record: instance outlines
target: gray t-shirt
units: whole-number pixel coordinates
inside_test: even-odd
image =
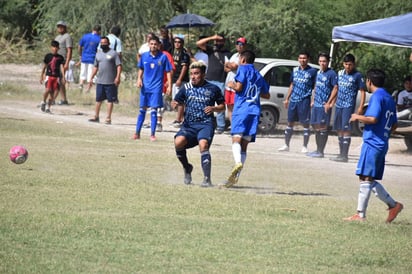
[[[117,65],[121,65],[121,61],[117,52],[111,49],[106,53],[102,51],[97,52],[94,64],[94,66],[98,67],[98,71],[96,83],[98,84],[102,84],[106,85],[113,84],[117,74]]]
[[[62,55],[66,61],[67,55],[67,48],[73,48],[73,40],[69,34],[67,33],[63,33],[65,34],[59,34],[55,39],[58,43],[59,41],[59,47],[58,54]]]

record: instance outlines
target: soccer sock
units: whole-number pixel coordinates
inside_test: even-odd
[[[244,166],[247,156],[247,152],[242,151],[241,154],[241,162]]]
[[[342,156],[343,155],[342,150],[343,152],[343,136],[339,136],[338,138],[339,146],[339,156]]]
[[[186,149],[178,150],[176,148],[176,155],[178,159],[182,164],[183,167],[186,171],[189,167],[189,164],[187,156]]]
[[[157,110],[156,108],[152,108],[151,111],[151,136],[154,136],[155,134],[157,123]]]
[[[378,198],[389,206],[389,208],[393,208],[396,204],[396,202],[385,189],[379,182],[375,181],[372,185],[372,190],[374,193],[377,198],[378,196]]]
[[[303,131],[303,137],[304,135],[303,142],[303,146],[306,147],[307,147],[309,141],[310,133],[310,129],[308,128],[304,128]]]
[[[142,109],[140,109],[139,112],[139,114],[137,118],[136,129],[136,133],[140,133],[143,123],[145,119],[146,114],[146,110]]]
[[[208,151],[203,151],[201,154],[201,164],[204,175],[204,177],[206,177],[210,179],[211,171],[211,157],[209,151],[207,150]]]
[[[321,130],[319,134],[320,139],[319,142],[318,151],[322,153],[323,155],[324,151],[328,138],[328,131],[326,130]]]
[[[320,141],[321,138],[320,135],[320,131],[315,131],[315,139],[317,147],[317,151],[320,152],[321,152],[320,149],[321,145],[320,143],[321,139]]]
[[[343,137],[342,146],[342,156],[346,158],[348,158],[348,154],[351,141],[351,136],[345,136]]]
[[[236,142],[235,142],[233,143],[232,144],[232,151],[235,162],[236,163],[241,163],[241,147],[240,143]]]
[[[366,217],[366,211],[368,204],[372,188],[370,183],[366,181],[362,182],[361,181],[360,185],[358,197],[358,205],[357,209],[359,216],[363,218]]]
[[[291,138],[293,134],[293,128],[291,127],[286,127],[285,132],[285,143],[288,147],[289,146]]]

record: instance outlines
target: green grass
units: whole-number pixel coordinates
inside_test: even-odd
[[[412,235],[410,216],[406,207],[401,218],[391,225],[384,224],[384,206],[372,196],[368,220],[364,223],[345,223],[340,220],[352,212],[356,204],[356,186],[342,185],[349,179],[357,181],[352,174],[331,184],[331,178],[323,175],[325,171],[317,168],[304,169],[304,164],[287,165],[287,159],[283,162],[274,155],[251,153],[248,159],[252,163],[244,172],[243,187],[234,190],[202,189],[197,185],[189,187],[182,184],[182,170],[175,156],[171,139],[161,138],[154,144],[145,139],[137,143],[129,140],[123,131],[109,131],[83,125],[57,124],[53,121],[41,120],[32,117],[22,118],[0,113],[0,216],[0,273],[410,273],[412,253],[410,246]],[[232,163],[229,138],[227,146],[217,145],[213,148],[213,175],[219,179]],[[21,165],[12,164],[7,157],[9,147],[15,144],[24,144],[30,152],[28,162]],[[188,152],[195,165],[194,178],[200,178],[198,149]],[[311,183],[301,178],[317,178]]]

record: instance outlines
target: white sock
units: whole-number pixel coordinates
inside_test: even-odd
[[[240,143],[235,142],[235,143],[232,144],[232,151],[235,162],[236,163],[241,163],[241,147]]]
[[[396,204],[396,202],[385,189],[379,182],[375,181],[372,185],[372,190],[375,194],[375,196],[385,203],[391,208],[393,208]]]
[[[370,183],[366,181],[360,183],[358,198],[358,205],[357,209],[359,216],[363,218],[366,217],[366,211],[368,204],[372,188]]]

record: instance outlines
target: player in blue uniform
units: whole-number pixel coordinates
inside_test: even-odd
[[[361,92],[360,104],[356,114],[363,114],[363,107],[365,100],[365,83],[362,74],[355,69],[355,57],[351,54],[347,54],[343,60],[344,69],[338,72],[338,90],[336,102],[335,118],[333,128],[337,131],[340,151],[339,155],[331,160],[341,162],[348,162],[348,154],[351,141],[351,125],[349,121],[351,116],[355,110],[356,102],[358,91]]]
[[[308,152],[307,147],[309,140],[310,131],[309,127],[310,121],[310,111],[311,95],[316,83],[316,77],[317,71],[308,64],[309,58],[309,54],[305,52],[300,52],[298,59],[301,66],[294,68],[287,96],[284,102],[284,106],[288,111],[288,123],[285,132],[285,145],[278,149],[278,151],[289,151],[289,145],[293,132],[294,123],[298,121],[304,126],[304,135],[303,146],[301,152],[306,153]]]
[[[192,184],[192,179],[191,174],[193,167],[189,162],[187,157],[186,150],[199,145],[201,157],[201,164],[204,176],[204,179],[201,185],[203,187],[208,187],[212,186],[211,179],[211,156],[209,151],[214,135],[214,119],[213,112],[220,112],[225,110],[225,101],[223,96],[219,87],[205,80],[206,72],[206,65],[202,62],[195,62],[190,65],[190,82],[183,85],[175,97],[171,104],[173,108],[180,106],[184,106],[184,119],[180,130],[176,133],[174,141],[177,159],[181,162],[184,169],[184,184]]]
[[[232,141],[232,148],[235,164],[229,177],[223,186],[230,187],[237,183],[239,176],[247,157],[247,147],[249,143],[255,141],[260,113],[260,97],[270,99],[269,86],[262,76],[254,67],[255,54],[249,50],[240,53],[239,60],[239,65],[237,73],[233,81],[230,82],[226,85],[236,91],[232,119],[231,129]]]
[[[403,205],[395,201],[380,183],[376,181],[382,179],[384,171],[385,157],[388,150],[388,142],[390,135],[397,127],[397,120],[395,103],[391,96],[383,87],[385,79],[385,74],[382,70],[376,69],[372,69],[367,72],[366,87],[372,94],[365,115],[355,114],[351,115],[350,121],[362,121],[365,125],[363,136],[363,143],[360,157],[355,174],[359,176],[360,188],[358,196],[358,203],[357,214],[344,219],[348,221],[364,221],[366,217],[366,211],[371,192],[374,192],[378,198],[388,205],[389,209],[389,213],[386,222],[391,223],[403,209]]]
[[[324,53],[320,53],[318,57],[318,61],[320,68],[317,74],[316,84],[312,104],[311,124],[315,131],[315,137],[317,148],[317,150],[308,154],[308,156],[316,158],[324,158],[324,151],[328,138],[328,127],[330,122],[331,112],[333,104],[334,96],[336,96],[338,80],[337,75],[334,70],[328,67],[330,58],[328,54]]]
[[[163,98],[162,94],[163,90],[163,86],[164,72],[166,72],[168,85],[167,87],[166,94],[170,95],[172,88],[172,75],[171,77],[172,66],[166,55],[159,51],[160,40],[157,36],[152,36],[149,41],[149,45],[150,51],[142,54],[138,64],[139,69],[138,74],[137,86],[141,88],[140,93],[140,108],[137,120],[135,134],[133,135],[133,139],[140,139],[140,133],[145,117],[147,109],[150,108],[151,116],[151,133],[150,140],[155,141],[156,139],[155,134],[157,122],[157,109],[163,107]]]

